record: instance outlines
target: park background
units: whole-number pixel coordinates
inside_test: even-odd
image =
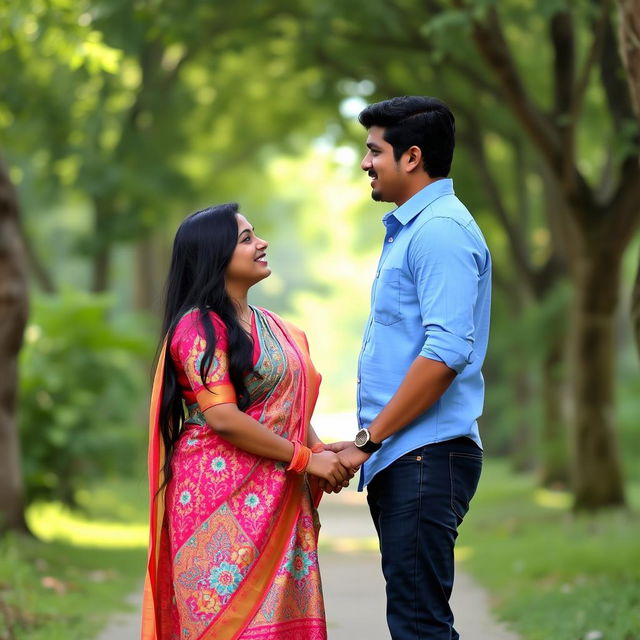
[[[640,1],[571,0],[390,0],[286,0],[221,2],[192,0],[0,0],[0,74],[0,502],[0,639],[91,638],[138,584],[144,567],[146,415],[152,364],[158,341],[163,285],[174,232],[186,214],[214,203],[235,201],[269,244],[271,277],[256,287],[252,303],[270,308],[306,330],[315,364],[324,376],[317,421],[328,437],[350,437],[335,427],[354,428],[355,370],[382,235],[381,217],[390,207],[371,201],[368,180],[359,168],[365,135],[356,115],[365,104],[399,94],[437,95],[451,106],[457,119],[457,145],[452,174],[457,193],[473,213],[486,236],[494,261],[492,333],[484,371],[488,395],[480,427],[488,456],[480,490],[462,530],[465,567],[491,592],[496,612],[527,640],[640,639],[640,380],[638,362],[640,339],[640,47]]]

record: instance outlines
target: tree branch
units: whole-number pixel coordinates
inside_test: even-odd
[[[620,185],[607,209],[611,212],[611,242],[620,254],[627,247],[640,223],[640,167],[636,156],[635,160],[631,158],[624,164],[621,175]]]
[[[593,23],[592,28],[593,38],[591,42],[591,46],[586,57],[582,68],[577,77],[574,92],[573,103],[571,106],[571,113],[573,118],[577,122],[580,116],[589,82],[591,72],[597,61],[601,57],[605,39],[606,27],[608,19],[607,2],[604,2],[600,16],[597,21]]]
[[[632,103],[636,114],[640,119],[640,0],[618,0],[620,15],[619,37],[621,57],[627,72],[631,93]]]
[[[610,11],[605,16],[603,43],[600,61],[601,78],[610,111],[613,117],[613,121],[616,131],[620,131],[626,121],[634,119],[635,115],[632,107],[628,84],[623,64],[619,54],[616,39],[611,20]],[[607,7],[610,2],[606,2]]]
[[[572,107],[574,100],[575,60],[575,43],[573,17],[569,11],[559,11],[552,16],[550,24],[550,33],[552,45],[554,52],[554,119],[559,132],[563,150],[561,168],[562,181],[568,184],[571,180],[575,161],[575,132],[577,121],[573,116]]]
[[[505,38],[499,17],[494,7],[487,12],[486,22],[473,21],[473,37],[479,51],[497,78],[504,94],[512,109],[548,162],[558,171],[561,167],[562,146],[558,141],[557,131],[553,125],[535,105],[528,95]],[[465,7],[464,0],[454,0],[459,7]]]
[[[481,179],[490,202],[509,240],[509,249],[515,264],[523,280],[527,282],[529,288],[533,293],[534,285],[534,275],[529,259],[526,243],[520,228],[514,225],[508,213],[497,184],[490,168],[483,137],[480,133],[481,127],[471,113],[458,107],[458,113],[465,115],[466,125],[465,130],[460,130],[459,134],[465,145],[475,160]]]
[[[19,224],[19,230],[25,250],[26,257],[29,270],[35,279],[39,286],[45,293],[52,294],[56,292],[57,288],[53,279],[46,269],[36,252],[32,244],[26,234],[22,224]]]
[[[591,225],[594,200],[591,188],[579,171],[576,165],[572,164],[570,174],[565,180],[558,180],[563,174],[563,160],[564,154],[558,130],[533,102],[528,95],[504,35],[500,20],[496,10],[493,6],[488,12],[485,21],[475,20],[473,27],[473,37],[481,54],[498,79],[506,99],[516,116],[550,168],[552,176],[561,183],[564,196],[572,204],[572,208],[582,227]],[[465,0],[453,0],[458,7],[466,7]]]
[[[575,57],[575,39],[573,19],[571,13],[567,11],[562,11],[554,14],[550,23],[550,36],[554,54],[553,66],[554,70],[553,78],[554,82],[554,114],[556,118],[570,114],[573,101],[576,62]],[[560,123],[561,128],[565,123]]]
[[[638,268],[636,274],[635,282],[633,287],[631,299],[631,316],[634,335],[637,349],[640,355],[640,259],[639,261]]]

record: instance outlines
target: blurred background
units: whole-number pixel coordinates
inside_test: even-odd
[[[327,440],[349,438],[355,429],[355,371],[362,333],[369,309],[369,290],[383,236],[380,218],[390,207],[371,201],[369,183],[359,167],[366,136],[356,117],[365,104],[400,94],[434,95],[449,103],[457,119],[457,144],[452,173],[457,194],[477,218],[495,260],[491,343],[484,370],[487,392],[481,431],[488,459],[476,506],[463,530],[470,569],[491,592],[496,611],[527,638],[640,638],[640,521],[640,378],[637,359],[640,342],[640,147],[640,1],[572,0],[384,1],[236,0],[232,6],[213,0],[0,0],[0,514],[0,638],[91,638],[142,577],[146,539],[146,421],[152,364],[158,343],[164,281],[174,232],[185,215],[211,204],[234,201],[268,242],[272,276],[252,290],[252,302],[281,314],[307,331],[314,363],[324,376],[315,423]]]

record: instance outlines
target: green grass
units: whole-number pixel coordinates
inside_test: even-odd
[[[573,515],[569,510],[569,495],[537,490],[531,477],[511,475],[504,464],[488,459],[472,509],[462,527],[458,547],[463,565],[492,593],[496,613],[526,640],[640,640],[640,518],[637,512],[640,505],[640,486],[630,487],[629,494],[632,510],[610,510],[594,515]]]
[[[142,484],[114,484],[79,497],[86,510],[82,514],[71,512],[56,504],[36,505],[27,514],[31,529],[47,540],[12,536],[0,537],[0,640],[88,640],[94,637],[113,613],[131,608],[126,601],[127,596],[140,586],[144,577],[146,554],[146,534],[140,533],[145,529]]]

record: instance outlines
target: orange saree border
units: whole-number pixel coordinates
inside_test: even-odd
[[[165,340],[161,349],[156,368],[152,390],[149,415],[149,435],[148,466],[150,505],[150,517],[149,521],[150,535],[147,569],[143,596],[141,640],[157,640],[157,615],[154,596],[157,585],[157,572],[159,552],[159,543],[164,516],[164,490],[158,493],[159,489],[162,485],[164,476],[163,470],[165,450],[164,445],[158,426],[163,387],[163,381],[166,352],[168,347]]]
[[[198,403],[200,412],[204,413],[208,409],[219,404],[230,403],[236,403],[237,400],[234,388],[231,384],[220,384],[215,387],[216,391],[209,391],[207,388],[203,389],[196,394],[196,399]]]
[[[304,362],[307,385],[306,401],[304,426],[305,430],[303,442],[306,442],[308,428],[318,396],[321,380],[321,376],[314,367],[310,358],[308,343],[304,332],[294,325],[284,320],[277,318],[294,340],[298,351]],[[272,318],[273,313],[267,312]]]

